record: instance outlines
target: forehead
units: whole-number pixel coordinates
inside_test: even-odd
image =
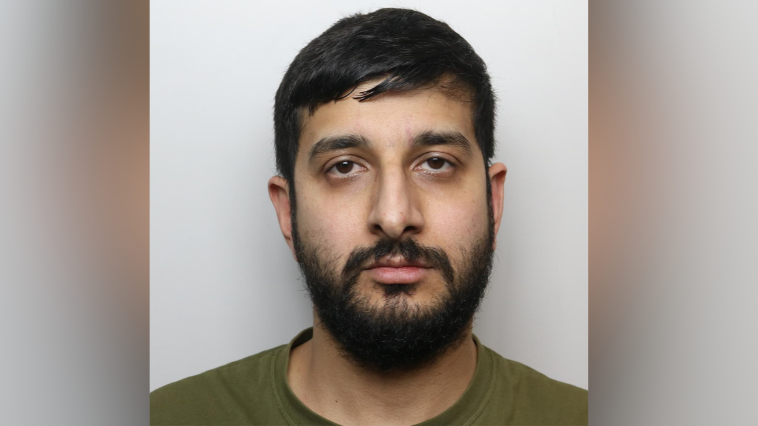
[[[299,156],[309,151],[313,144],[325,137],[345,134],[360,135],[383,148],[399,148],[410,143],[416,135],[427,131],[458,132],[464,135],[477,149],[472,118],[472,104],[448,95],[436,88],[425,88],[399,92],[387,92],[362,102],[352,98],[356,94],[373,87],[377,82],[369,82],[358,86],[351,95],[335,102],[329,102],[318,107],[310,117],[305,112],[300,137]]]

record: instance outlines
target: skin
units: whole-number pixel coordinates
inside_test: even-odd
[[[490,176],[496,233],[499,228],[503,206],[503,187],[507,169],[503,163],[495,163],[486,170],[483,155],[476,143],[470,104],[451,98],[433,87],[398,93],[385,93],[362,103],[350,97],[318,107],[312,116],[305,115],[295,167],[298,227],[303,244],[319,248],[323,258],[333,260],[335,274],[342,269],[350,252],[358,246],[367,246],[382,238],[401,239],[411,237],[422,244],[445,249],[456,271],[460,270],[464,251],[487,232],[486,173]],[[365,370],[346,360],[325,329],[315,326],[312,340],[292,350],[287,376],[291,388],[301,401],[314,412],[339,424],[382,425],[415,424],[439,415],[457,401],[470,383],[476,367],[477,351],[468,328],[464,343],[454,350],[447,352],[432,365],[410,372],[381,374]],[[269,194],[276,210],[281,231],[294,256],[288,182],[276,175],[268,183]],[[428,269],[412,295],[401,295],[412,305],[427,306],[447,290],[439,271]],[[369,142],[368,146],[333,150],[311,157],[311,148],[323,138],[357,134]],[[413,146],[412,142],[420,133],[428,132],[459,133],[468,140],[469,149],[454,145]],[[387,303],[380,284],[370,272],[363,272],[355,287],[376,306]],[[379,81],[372,81],[359,86],[354,94],[372,87]],[[314,313],[314,324],[320,323]],[[353,162],[333,167],[345,161]]]

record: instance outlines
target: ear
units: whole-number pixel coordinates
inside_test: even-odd
[[[297,262],[297,259],[292,239],[292,226],[290,212],[289,184],[287,180],[279,176],[273,176],[268,182],[268,190],[269,196],[275,209],[280,228],[286,242],[290,248],[294,258]]]
[[[497,240],[497,236],[502,218],[504,193],[504,183],[507,171],[507,167],[502,163],[496,163],[491,165],[488,172],[491,183],[491,189],[492,205],[494,216],[494,230],[495,236],[493,244],[493,250],[496,250]]]

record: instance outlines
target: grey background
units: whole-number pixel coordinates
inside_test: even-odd
[[[312,324],[311,310],[297,268],[281,235],[266,190],[266,181],[274,172],[272,114],[274,93],[287,66],[302,47],[342,16],[383,7],[412,7],[446,22],[468,40],[487,64],[499,99],[496,160],[506,163],[505,207],[490,289],[476,320],[475,331],[483,343],[508,358],[520,361],[556,379],[588,388],[588,18],[586,2],[474,2],[414,1],[394,2],[350,1],[290,2],[193,1],[151,1],[151,201],[150,390],[284,343]]]

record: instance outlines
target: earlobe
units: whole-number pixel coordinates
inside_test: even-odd
[[[496,163],[490,166],[488,173],[491,183],[491,191],[494,225],[495,238],[493,244],[493,250],[496,248],[497,236],[502,218],[504,193],[504,183],[507,171],[507,167],[502,163]]]
[[[290,212],[289,184],[287,180],[279,176],[273,176],[268,182],[268,193],[276,212],[278,222],[283,236],[290,249],[297,262],[297,260],[292,239],[292,226]]]

